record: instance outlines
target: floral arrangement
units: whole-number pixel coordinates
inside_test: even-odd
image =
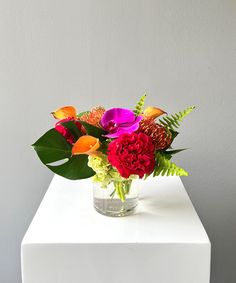
[[[106,110],[102,107],[95,107],[88,111],[80,113],[72,106],[66,106],[58,109],[51,114],[58,120],[53,128],[48,131],[32,145],[33,146],[42,162],[53,172],[66,178],[73,180],[93,177],[92,178],[94,182],[99,182],[104,189],[112,182],[119,184],[123,181],[132,180],[134,178],[145,178],[149,176],[168,175],[187,176],[188,174],[184,169],[171,162],[173,155],[185,149],[173,149],[171,145],[178,134],[179,123],[196,107],[192,106],[184,110],[173,115],[169,115],[162,109],[155,107],[150,107],[144,108],[144,104],[146,95],[143,95],[134,109],[120,108],[113,108]],[[130,188],[125,187],[122,191],[117,186],[117,190],[120,200],[124,202]],[[130,183],[124,182],[125,186]]]

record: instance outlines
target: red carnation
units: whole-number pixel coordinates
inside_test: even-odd
[[[67,118],[63,119],[59,121],[55,124],[55,130],[56,130],[66,139],[68,143],[73,144],[75,141],[73,136],[68,129],[65,128],[61,123],[69,122],[70,121],[74,121],[75,124],[80,131],[81,131],[81,127],[82,127],[80,123],[77,121],[73,119],[75,118]]]
[[[155,148],[151,137],[143,133],[136,133],[126,133],[121,135],[116,139],[111,142],[108,147],[108,159],[111,164],[117,169],[122,177],[127,178],[132,174],[137,175],[141,178],[146,174],[150,174],[154,170],[155,162],[155,158],[154,154]]]

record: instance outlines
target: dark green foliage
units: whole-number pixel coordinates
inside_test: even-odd
[[[71,149],[72,147],[66,140],[62,135],[53,128],[48,131],[41,137],[32,145],[33,147],[37,153],[41,161],[45,164],[51,163],[60,160],[71,157]]]
[[[75,123],[76,122],[70,121],[66,122],[62,122],[61,125],[62,125],[66,128],[67,128],[74,138],[74,142],[75,141],[81,136],[82,136],[82,133],[78,128]]]
[[[88,161],[88,155],[82,155],[72,156],[71,153],[72,146],[68,143],[64,137],[54,129],[52,129],[47,132],[32,145],[39,157],[43,164],[44,164],[53,172],[66,178],[74,180],[79,179],[88,178],[94,175],[96,173],[87,165]],[[60,165],[52,165],[52,163],[62,160],[63,162],[66,158],[68,161]],[[76,129],[70,124],[73,128],[74,131]],[[67,125],[69,130],[68,123]]]
[[[68,179],[74,180],[88,178],[96,174],[95,173],[87,164],[88,162],[88,156],[86,155],[76,155],[71,157],[68,161],[60,165],[56,166],[50,165],[46,165],[49,169],[55,173]]]
[[[105,138],[103,137],[106,133],[103,129],[99,128],[84,121],[80,121],[80,122],[84,127],[86,130],[87,134],[97,138]]]
[[[169,150],[164,152],[165,154],[172,155],[178,153],[182,151],[187,150],[187,148],[182,148],[184,149]]]

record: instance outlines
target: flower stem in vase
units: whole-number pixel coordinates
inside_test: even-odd
[[[123,182],[121,181],[115,181],[114,184],[115,189],[117,194],[122,202],[125,202],[126,198],[125,193],[125,191],[123,187]]]
[[[128,195],[129,194],[132,182],[132,180],[126,180],[128,181],[124,181],[124,185],[125,195]]]

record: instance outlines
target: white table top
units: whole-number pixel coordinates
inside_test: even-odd
[[[130,216],[119,218],[108,217],[101,215],[93,209],[92,182],[88,180],[71,181],[55,175],[47,192],[21,244],[74,244],[132,243],[186,243],[209,244],[209,239],[196,213],[179,177],[162,177],[150,178],[145,181],[141,181],[140,202],[136,214]]]

